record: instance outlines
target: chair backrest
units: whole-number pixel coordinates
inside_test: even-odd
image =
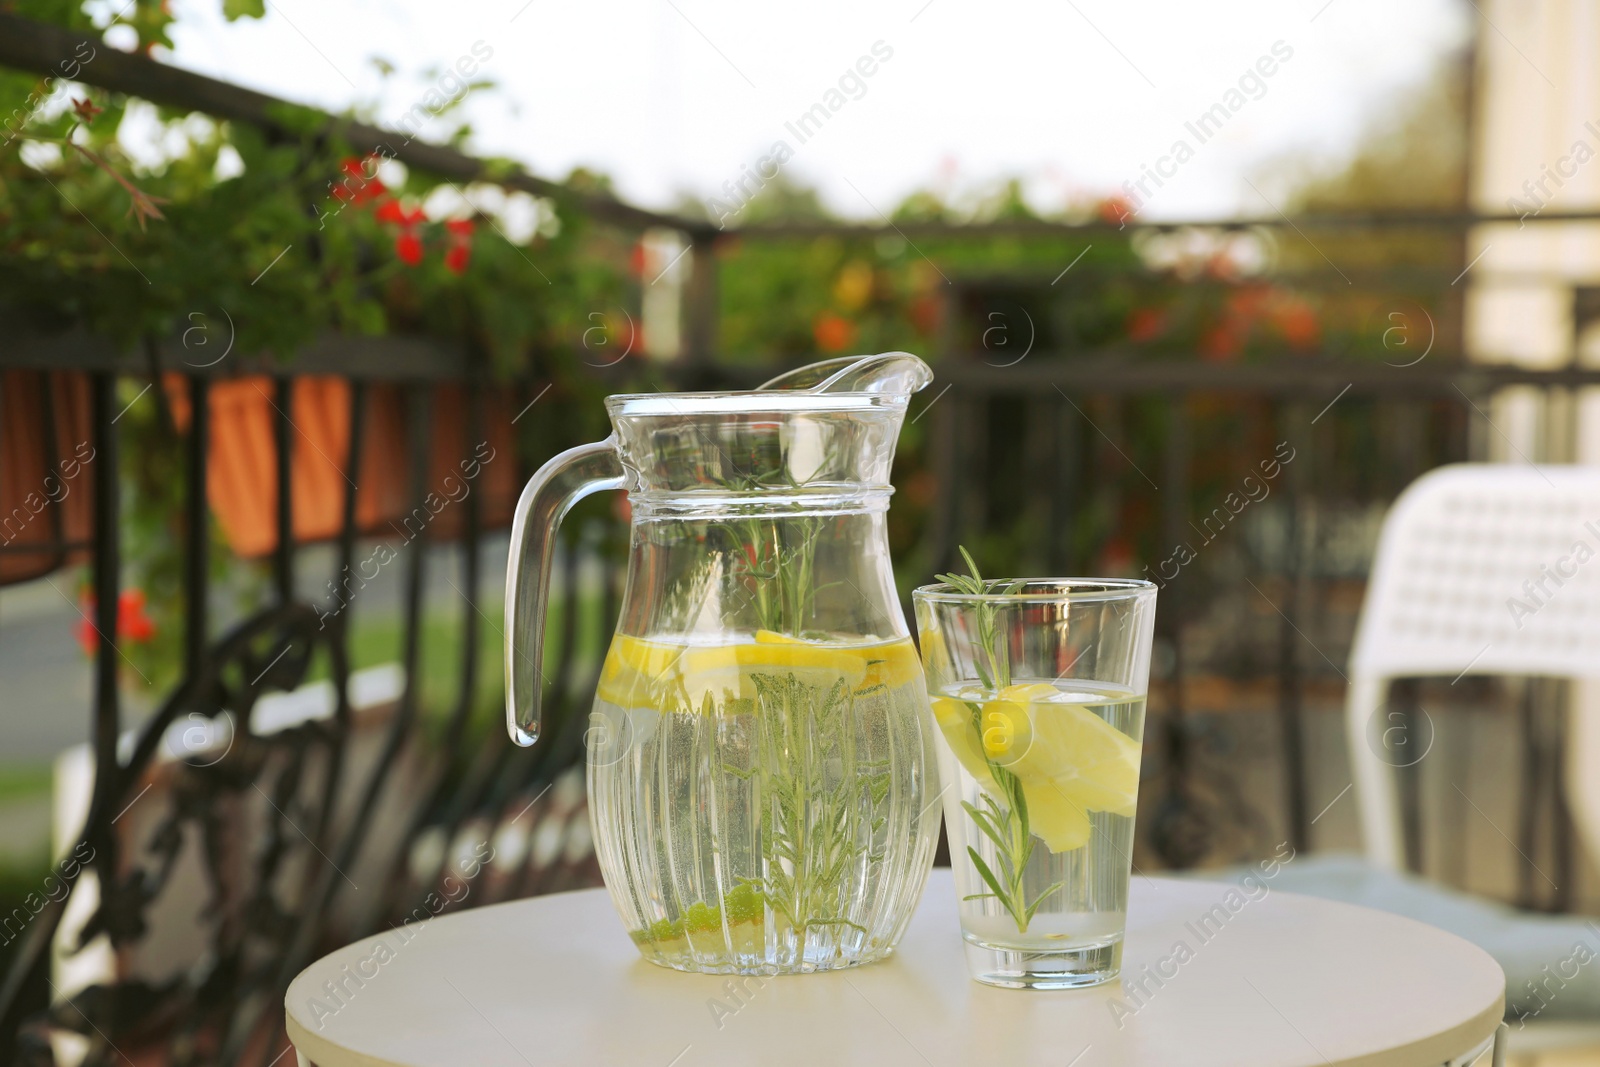
[[[1385,519],[1351,654],[1351,674],[1385,677],[1459,674],[1534,674],[1563,677],[1600,677],[1600,467],[1460,464],[1435,469],[1406,488]]]
[[[1395,724],[1382,707],[1388,680],[1401,677],[1507,674],[1600,680],[1600,467],[1465,464],[1442,467],[1421,477],[1401,494],[1384,521],[1350,658],[1347,736],[1366,853],[1372,861],[1391,868],[1405,865],[1393,769],[1423,758],[1426,738],[1408,753],[1389,743]],[[1600,764],[1600,734],[1588,727],[1586,715],[1568,758],[1568,800],[1591,848],[1600,846],[1600,792],[1582,786]]]

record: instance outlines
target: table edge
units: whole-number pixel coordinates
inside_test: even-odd
[[[1351,1058],[1329,1060],[1318,1051],[1307,1063],[1308,1067],[1411,1067],[1416,1063],[1443,1064],[1472,1050],[1492,1037],[1504,1018],[1506,998],[1503,968],[1487,951],[1454,933],[1413,918],[1362,905],[1283,890],[1273,894],[1376,914],[1417,925],[1470,946],[1491,962],[1501,974],[1502,981],[1498,995],[1474,1015],[1448,1029],[1402,1047],[1378,1050]],[[403,1061],[380,1058],[339,1045],[310,1029],[295,1017],[289,995],[295,983],[325,960],[384,936],[389,931],[380,931],[324,954],[297,974],[284,996],[286,1034],[298,1053],[319,1067],[415,1067]],[[499,902],[468,910],[476,912],[575,895],[609,894],[602,886]],[[1235,883],[1198,878],[1157,876],[1150,881],[1185,887],[1233,887]],[[454,915],[438,915],[416,925],[429,925]],[[929,872],[929,880],[941,872],[936,869]]]

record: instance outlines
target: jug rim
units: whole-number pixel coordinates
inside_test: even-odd
[[[846,392],[822,393],[746,390],[716,392],[640,393],[614,394],[605,398],[606,411],[613,416],[672,416],[743,414],[817,414],[880,411],[890,414],[903,413],[909,404],[910,396],[877,392]]]

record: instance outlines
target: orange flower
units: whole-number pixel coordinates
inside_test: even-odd
[[[815,340],[820,350],[827,352],[838,352],[850,347],[854,341],[856,333],[856,325],[833,313],[824,313],[815,320],[813,330]]]
[[[1119,195],[1113,195],[1099,202],[1097,206],[1097,212],[1104,223],[1121,225],[1133,219],[1135,211],[1133,207],[1127,199]]]
[[[1257,285],[1244,285],[1230,292],[1227,299],[1227,309],[1229,314],[1245,321],[1246,324],[1259,317],[1267,309],[1270,294],[1267,286]]]
[[[1199,344],[1200,353],[1208,362],[1230,362],[1239,355],[1242,345],[1242,335],[1233,323],[1223,323],[1208,330],[1202,337]]]
[[[1125,327],[1129,340],[1137,343],[1151,340],[1161,335],[1166,329],[1165,315],[1159,310],[1152,308],[1139,308],[1131,312],[1127,319]]]
[[[1291,298],[1280,305],[1275,312],[1275,325],[1288,343],[1296,348],[1309,348],[1316,344],[1320,335],[1320,323],[1314,310],[1304,301]]]

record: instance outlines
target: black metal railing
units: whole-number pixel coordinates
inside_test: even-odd
[[[1553,371],[1465,365],[1402,368],[1296,360],[1264,365],[1138,364],[1038,355],[1010,368],[987,365],[977,354],[940,363],[934,389],[949,387],[925,412],[930,425],[924,456],[937,490],[914,565],[921,574],[958,566],[957,544],[981,544],[992,531],[1022,529],[1026,553],[1017,564],[1028,573],[1125,573],[1161,584],[1155,678],[1139,841],[1151,863],[1180,867],[1246,857],[1286,839],[1298,849],[1318,845],[1311,823],[1341,765],[1344,755],[1308,738],[1309,713],[1340,710],[1360,591],[1375,543],[1375,520],[1414,479],[1441,464],[1488,459],[1486,443],[1499,438],[1488,413],[1503,390],[1531,388],[1548,400],[1600,384],[1600,370],[1571,368]],[[1243,796],[1238,761],[1205,761],[1201,748],[1232,720],[1234,731],[1262,726],[1230,704],[1263,677],[1273,685],[1265,726],[1275,738],[1276,787]],[[1413,782],[1405,791],[1407,822],[1416,825],[1422,800]],[[1142,544],[1122,545],[1132,526],[1146,530]],[[1553,786],[1551,776],[1526,778],[1529,791]],[[1525,839],[1521,861],[1525,866],[1536,848]],[[1564,837],[1555,846],[1566,855],[1573,843]]]
[[[0,995],[8,1046],[18,1054],[45,1055],[45,1028],[54,1024],[83,1034],[94,1046],[91,1062],[121,1058],[117,1045],[163,1044],[177,1062],[270,1062],[278,1051],[281,991],[301,966],[336,942],[404,920],[450,883],[452,905],[470,891],[480,901],[595,880],[587,852],[567,856],[564,872],[545,855],[491,871],[479,849],[467,878],[441,850],[428,860],[411,846],[426,834],[452,845],[477,818],[476,842],[520,826],[524,836],[554,812],[565,840],[583,819],[581,808],[556,811],[546,795],[582,751],[577,695],[593,685],[577,628],[610,614],[608,592],[597,614],[578,610],[579,588],[569,580],[557,609],[565,630],[550,675],[555,728],[539,753],[514,751],[492,714],[482,728],[476,660],[482,640],[499,640],[498,625],[474,599],[481,586],[484,493],[462,497],[462,620],[457,694],[440,731],[419,727],[428,529],[403,544],[402,690],[366,724],[350,704],[350,616],[297,593],[292,451],[297,433],[291,375],[280,370],[273,391],[276,543],[270,557],[271,604],[217,635],[209,624],[211,561],[207,463],[213,438],[208,377],[190,372],[184,379],[192,418],[183,440],[183,626],[183,679],[127,744],[119,678],[126,671],[117,641],[122,548],[118,372],[89,369],[95,471],[90,566],[94,596],[93,784],[83,831],[85,863],[58,872],[68,891],[7,934],[18,939]],[[138,972],[137,947],[173,875],[198,857],[204,876],[184,889],[207,914],[208,944],[194,946],[195,972],[160,982]],[[485,438],[485,383],[470,380],[461,441],[430,442],[433,382],[411,381],[405,387],[410,507],[423,508],[434,449],[456,450],[467,461]],[[73,895],[93,895],[93,915],[75,932],[73,947],[104,937],[134,968],[84,990],[63,991],[50,983],[50,951]],[[346,487],[336,547],[336,577],[357,563],[357,487],[371,381],[357,377],[349,394],[349,452],[339,459]],[[331,680],[332,706],[287,728],[255,729],[254,714],[264,695],[297,690],[319,672]],[[193,750],[172,752],[171,730],[191,716],[232,726]],[[26,361],[26,344],[0,355],[0,367]],[[63,995],[44,1015],[35,1010],[45,988]],[[360,894],[350,874],[359,869],[376,875]],[[58,514],[51,553],[65,553]],[[27,554],[41,551],[32,543],[8,547]],[[89,363],[116,362],[105,350]]]
[[[115,643],[122,539],[116,478],[96,478],[91,564],[95,597],[95,781],[85,833],[98,903],[84,934],[133,948],[192,831],[204,842],[240,835],[269,842],[241,880],[238,857],[204,847],[215,922],[209,969],[173,988],[130,977],[77,994],[54,1009],[53,1020],[86,1033],[152,1038],[130,1022],[137,1008],[163,1002],[171,1048],[209,1049],[228,1063],[276,1038],[276,994],[319,950],[404,918],[446,883],[466,887],[472,904],[594,878],[592,862],[580,847],[576,873],[474,861],[470,879],[448,866],[464,835],[486,847],[502,830],[537,827],[547,793],[582,757],[585,704],[597,666],[591,653],[615,614],[616,571],[599,586],[599,607],[585,610],[578,582],[566,580],[552,679],[556,729],[530,754],[505,742],[495,711],[475,704],[478,643],[501,640],[497,620],[466,595],[456,693],[438,733],[420,727],[428,532],[403,549],[402,692],[364,739],[369,755],[354,769],[348,620],[297,595],[292,452],[296,433],[291,374],[279,374],[273,395],[277,541],[270,558],[272,604],[219,636],[208,628],[208,393],[213,383],[202,374],[185,377],[192,417],[184,441],[184,679],[119,759],[121,655]],[[1331,365],[1206,368],[1085,362],[1042,355],[1011,368],[949,358],[937,370],[948,391],[912,418],[928,417],[924,462],[936,488],[914,564],[929,572],[951,563],[955,544],[1024,521],[1039,527],[1037,566],[1060,572],[1102,572],[1121,522],[1107,498],[1153,505],[1160,545],[1205,540],[1199,565],[1161,572],[1163,664],[1152,702],[1152,757],[1140,837],[1158,862],[1178,866],[1253,851],[1269,831],[1303,848],[1311,842],[1308,773],[1327,754],[1307,752],[1307,706],[1325,700],[1347,655],[1352,617],[1330,623],[1320,603],[1326,587],[1348,581],[1349,561],[1329,569],[1304,524],[1334,508],[1381,506],[1414,477],[1443,462],[1473,458],[1472,427],[1497,389],[1532,386],[1549,391],[1600,385],[1600,371],[1432,368],[1420,373]],[[1220,712],[1189,694],[1198,677],[1228,677],[1230,652],[1251,647],[1272,653],[1231,672],[1235,683],[1266,673],[1276,679],[1277,802],[1244,799],[1230,770],[1206,767],[1204,722]],[[1256,439],[1289,441],[1295,458],[1282,464],[1275,496],[1228,525],[1196,511],[1197,440],[1215,440],[1217,424],[1242,419],[1253,429],[1208,466],[1250,471]],[[433,383],[413,380],[406,387],[409,498],[421,505],[436,444],[469,456],[484,437],[484,383],[469,382],[465,431],[458,442],[431,442]],[[251,729],[252,711],[266,693],[296,690],[322,658],[334,689],[329,715],[269,733]],[[46,979],[50,944],[65,908],[56,904],[30,922],[4,990],[17,1028],[29,1032],[18,1011],[26,986]],[[190,714],[234,723],[226,758],[171,759],[161,744],[171,726]],[[90,374],[93,439],[100,471],[114,471],[119,447],[116,371]],[[459,591],[481,588],[482,493],[465,497]],[[371,382],[358,378],[350,392],[348,475],[359,471]],[[354,565],[358,537],[354,480],[347,480],[335,561],[337,574]],[[1362,471],[1351,471],[1344,442],[1380,423],[1409,429],[1384,435]],[[153,822],[132,804],[154,783],[170,809]],[[1218,563],[1248,559],[1249,584],[1218,582]],[[1289,531],[1271,546],[1251,542],[1269,515]],[[1155,414],[1156,433],[1128,433],[1141,404]],[[373,844],[378,824],[398,807],[401,825]],[[1144,549],[1126,563],[1147,575],[1158,556]],[[376,887],[355,890],[355,870],[380,871]],[[565,828],[584,818],[581,810],[556,813]],[[593,539],[567,550],[597,556]],[[424,838],[447,845],[422,856]],[[1237,631],[1219,650],[1218,632]]]

